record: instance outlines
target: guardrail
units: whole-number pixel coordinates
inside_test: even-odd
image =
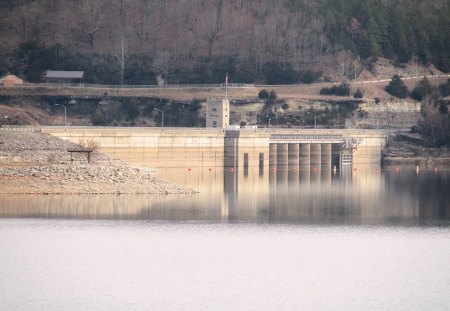
[[[319,134],[313,135],[305,135],[297,134],[299,135],[279,134],[274,134],[272,135],[271,135],[270,139],[275,141],[277,140],[281,141],[286,140],[312,140],[339,141],[343,140],[343,136],[341,135],[323,135]]]
[[[60,130],[67,130],[71,131],[82,130],[93,130],[116,131],[118,130],[123,131],[159,131],[157,132],[166,131],[184,131],[207,132],[216,132],[220,133],[225,132],[225,129],[220,128],[202,127],[124,127],[102,126],[42,126],[39,128],[43,131]]]
[[[0,131],[6,131],[25,132],[40,132],[41,130],[41,126],[27,125],[1,125],[0,127]]]
[[[54,130],[106,130],[139,131],[188,131],[205,132],[209,131],[216,132],[223,132],[231,130],[237,131],[254,132],[271,134],[290,135],[303,135],[303,133],[309,133],[306,135],[331,135],[354,134],[368,134],[381,133],[386,134],[401,131],[405,131],[410,129],[353,129],[325,128],[318,129],[310,128],[299,128],[295,129],[281,128],[229,128],[197,127],[125,127],[103,126],[54,126],[32,125],[1,125],[0,130],[7,131],[32,131],[36,132]]]
[[[384,134],[388,134],[394,132],[399,131],[399,129],[367,129],[333,128],[323,128],[319,129],[309,128],[287,129],[283,128],[274,128],[259,128],[255,131],[259,132],[272,134],[276,134],[276,133],[284,135],[301,135],[305,133],[316,135],[343,135],[343,134],[347,135],[352,134],[356,135],[357,134],[375,134],[379,133]],[[240,130],[245,130],[244,128]]]
[[[156,85],[106,85],[98,84],[76,83],[24,83],[15,85],[12,87],[37,87],[60,88],[64,87],[69,88],[81,88],[104,89],[175,89],[198,88],[245,88],[249,87],[249,84],[241,83],[229,83],[227,86],[225,83],[217,84],[182,84]]]
[[[272,85],[237,83],[232,83],[224,84],[226,83],[212,84],[179,84],[157,85],[106,85],[100,84],[78,83],[29,83],[17,84],[11,87],[25,87],[23,88],[32,87],[44,87],[53,88],[51,87],[59,88],[63,87],[72,88],[81,88],[104,89],[177,89],[200,88],[208,89],[209,88],[246,88],[250,87],[263,88],[275,88],[279,87],[286,88],[294,88],[300,86],[316,86],[318,87],[333,84],[339,84],[343,82],[318,82],[320,83],[304,84]],[[443,74],[439,75],[423,75],[408,77],[401,77],[402,80],[408,80],[421,79],[425,77],[429,79],[438,78],[450,78],[450,74]],[[392,79],[376,79],[378,80],[355,81],[347,81],[351,84],[362,84],[373,83],[388,82]]]

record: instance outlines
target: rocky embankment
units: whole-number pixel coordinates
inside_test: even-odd
[[[86,155],[82,153],[73,153],[73,162],[67,149],[81,148],[80,146],[42,133],[26,132],[12,132],[0,130],[0,194],[168,194],[193,193],[193,189],[159,179],[156,171],[146,167],[132,167],[121,161],[111,159],[101,153],[94,151],[91,156],[91,162],[88,164]]]
[[[401,133],[399,134],[395,134],[391,139],[385,150],[383,159],[385,164],[402,164],[434,167],[439,166],[450,167],[450,148],[445,146],[438,148],[425,147],[426,144],[422,137],[417,134]]]

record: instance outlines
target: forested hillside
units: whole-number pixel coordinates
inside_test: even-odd
[[[32,82],[42,81],[44,70],[85,70],[86,82],[114,84],[193,83],[223,83],[227,71],[231,82],[259,82],[271,84],[308,83],[321,79],[333,79],[354,78],[364,67],[370,70],[373,62],[379,57],[391,59],[397,64],[413,62],[434,66],[445,72],[450,71],[450,3],[446,0],[213,0],[0,0],[0,75],[10,71]]]

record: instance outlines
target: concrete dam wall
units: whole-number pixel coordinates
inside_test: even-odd
[[[42,132],[85,146],[96,146],[99,151],[107,154],[114,159],[120,159],[134,165],[146,165],[158,168],[188,167],[217,167],[242,168],[257,167],[261,169],[272,167],[276,167],[297,169],[303,166],[311,166],[321,169],[327,170],[344,166],[365,164],[380,165],[382,152],[387,142],[389,133],[385,131],[371,130],[299,129],[233,129],[229,130],[209,128],[135,128],[113,127],[41,127]]]

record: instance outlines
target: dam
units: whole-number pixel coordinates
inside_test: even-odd
[[[305,166],[315,169],[329,170],[348,166],[369,165],[380,165],[383,151],[389,138],[389,132],[385,130],[341,129],[238,128],[194,128],[114,127],[40,126],[39,131],[85,146],[94,146],[100,151],[115,159],[119,159],[135,165],[148,165],[156,168],[197,167],[222,167],[234,169],[256,167],[262,170],[269,168],[287,168],[295,170]]]

